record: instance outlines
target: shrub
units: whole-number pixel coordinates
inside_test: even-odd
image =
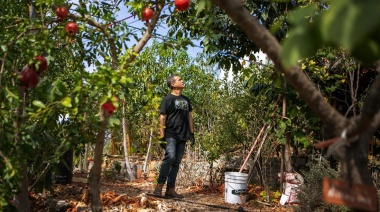
[[[121,169],[122,167],[120,162],[119,161],[115,161],[113,162],[114,168],[117,172],[119,175],[121,171]]]
[[[307,164],[309,171],[301,172],[304,177],[304,184],[300,187],[300,191],[298,195],[298,198],[300,202],[299,205],[294,207],[295,211],[305,212],[324,211],[350,211],[347,207],[340,206],[326,203],[322,201],[322,183],[324,177],[338,178],[338,171],[331,168],[329,163],[324,157],[320,157],[318,160],[314,160]]]

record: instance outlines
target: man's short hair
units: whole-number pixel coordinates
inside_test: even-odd
[[[167,85],[171,90],[172,88],[172,83],[176,82],[175,81],[175,77],[180,75],[172,74],[174,75],[169,76],[167,79]]]

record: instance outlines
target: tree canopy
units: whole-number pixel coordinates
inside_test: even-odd
[[[380,41],[377,33],[380,25],[379,4],[378,0],[292,1],[277,1],[203,0],[191,1],[190,9],[180,12],[176,11],[173,1],[166,0],[148,1],[144,0],[128,1],[74,1],[54,0],[16,1],[4,0],[4,7],[0,8],[0,125],[0,208],[9,208],[12,197],[16,196],[14,203],[21,210],[29,206],[20,204],[24,199],[27,203],[28,185],[43,178],[44,170],[57,163],[65,151],[76,148],[83,152],[83,144],[90,143],[95,145],[94,166],[90,174],[90,185],[94,211],[101,211],[99,200],[99,186],[104,141],[109,130],[120,131],[121,124],[120,119],[126,118],[133,131],[130,135],[138,151],[146,151],[144,140],[152,129],[157,129],[159,99],[168,92],[164,82],[170,74],[179,73],[188,82],[186,92],[194,104],[197,136],[201,142],[197,146],[208,154],[209,161],[214,161],[222,154],[248,147],[263,124],[273,125],[271,144],[291,144],[295,148],[305,149],[320,139],[339,137],[346,131],[348,136],[341,139],[344,145],[332,145],[329,150],[335,152],[340,158],[342,174],[354,182],[371,185],[367,156],[369,139],[379,127],[380,117],[378,67],[377,62],[380,56]],[[147,7],[154,9],[154,16],[143,25],[142,32],[137,32],[125,22],[115,17],[125,7],[131,15],[140,18],[142,10]],[[199,40],[205,52],[192,59],[184,50],[194,44],[193,40]],[[144,49],[150,39],[156,37],[157,27],[167,26],[167,38]],[[234,80],[220,79],[215,71],[216,67],[234,71]],[[33,80],[38,82],[35,87],[25,83],[27,68],[36,72]],[[271,62],[266,64],[256,60],[255,54],[260,51],[266,53]],[[62,5],[68,9],[68,16],[62,19],[57,17],[55,10]],[[36,58],[41,56],[47,59],[48,69],[39,73],[42,63]],[[109,101],[114,105],[115,111],[107,111],[103,105]],[[67,23],[75,23],[79,33],[73,33]],[[42,180],[36,187],[41,189],[49,186]],[[323,128],[327,129],[328,135],[319,131]],[[121,109],[124,105],[126,109],[125,117]]]

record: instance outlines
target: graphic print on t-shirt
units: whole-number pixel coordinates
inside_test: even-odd
[[[188,102],[185,100],[175,100],[175,108],[178,109],[184,110],[188,110]]]

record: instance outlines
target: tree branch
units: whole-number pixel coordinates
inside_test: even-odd
[[[363,108],[358,120],[350,123],[353,123],[348,127],[347,132],[348,132],[347,136],[350,137],[354,137],[352,136],[358,135],[366,131],[373,123],[373,121],[375,125],[379,120],[380,106],[379,102],[380,98],[380,78],[379,75],[376,79],[365,100]]]
[[[151,37],[152,35],[152,33],[156,25],[160,15],[163,7],[164,7],[165,1],[158,0],[156,8],[156,10],[153,17],[148,25],[147,31],[145,32],[143,36],[139,41],[138,43],[134,48],[130,56],[126,61],[124,65],[124,69],[127,69],[132,61],[133,61],[147,43]]]
[[[74,20],[78,20],[79,19],[96,28],[102,31],[105,36],[107,39],[108,44],[110,45],[110,49],[112,61],[112,69],[115,70],[117,69],[119,62],[119,58],[117,53],[117,49],[115,43],[115,39],[111,37],[108,31],[107,30],[107,25],[104,25],[92,19],[89,19],[78,14],[71,14],[71,13],[67,16]]]
[[[7,53],[5,53],[3,58],[5,59],[0,58],[0,92],[2,89],[2,76],[4,71],[5,65],[5,60],[7,56]]]
[[[90,19],[89,19],[78,14],[74,14],[70,13],[69,12],[68,17],[74,20],[80,20],[87,23],[92,26],[97,28],[103,31],[106,27],[106,25],[102,25],[101,23],[94,21],[96,20]]]
[[[316,88],[305,74],[301,71],[300,67],[285,68],[281,62],[280,54],[281,46],[274,36],[270,34],[266,28],[260,24],[256,18],[251,15],[247,9],[242,5],[240,0],[210,0],[216,5],[223,9],[226,13],[246,34],[253,43],[262,49],[274,63],[275,67],[283,73],[286,79],[294,88],[298,92],[301,99],[303,99],[312,110],[320,118],[322,122],[335,130],[335,134],[340,133],[341,130],[345,128],[348,123],[347,119],[340,114],[326,101],[322,95]]]

